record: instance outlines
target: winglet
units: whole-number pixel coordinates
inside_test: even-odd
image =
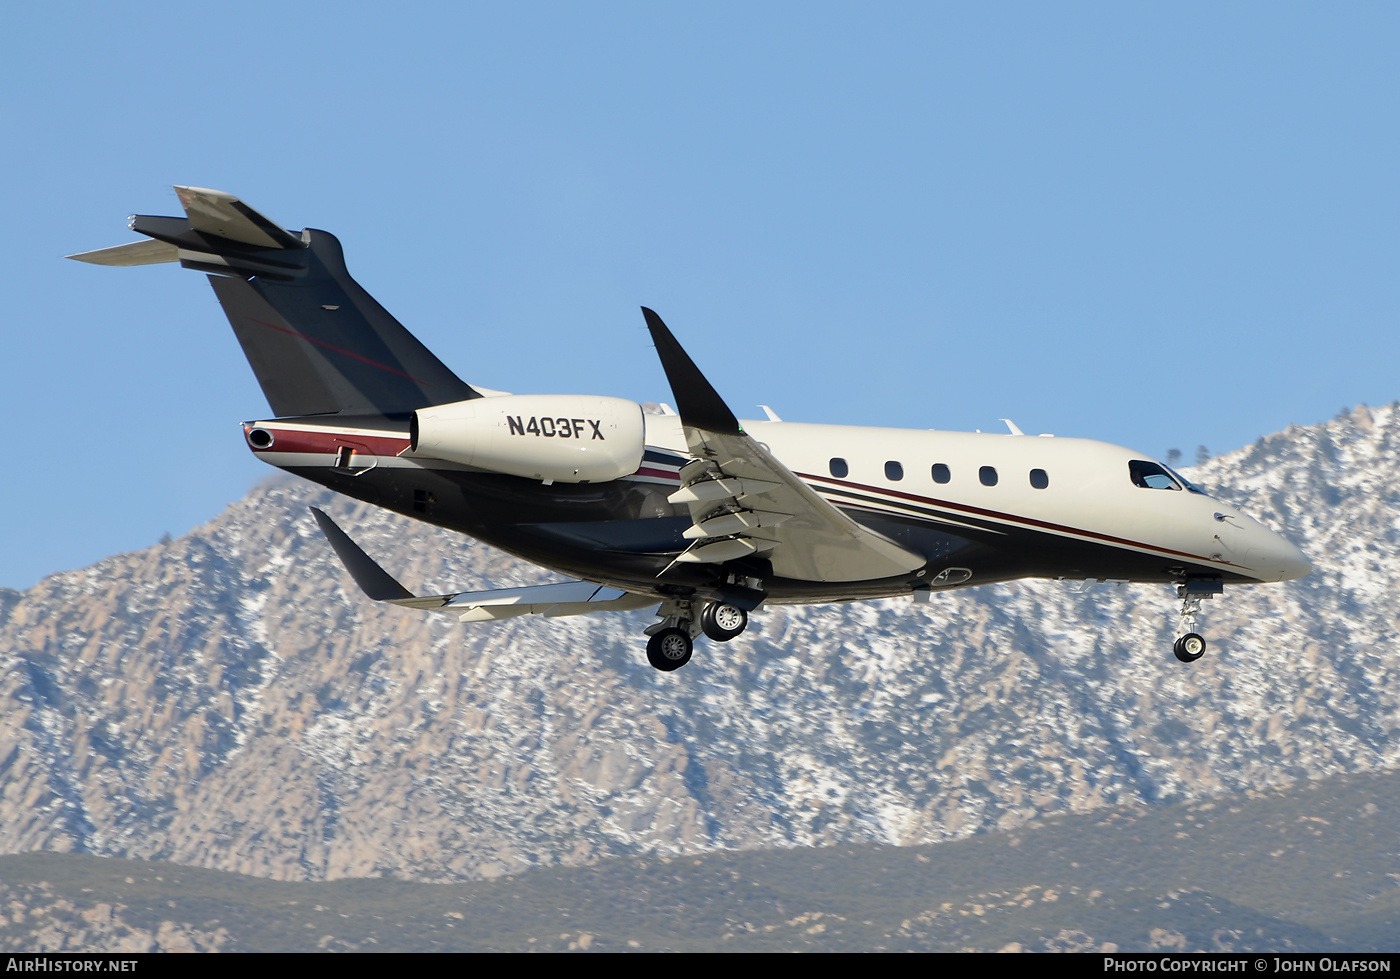
[[[735,416],[677,341],[659,316],[649,308],[642,307],[642,311],[675,398],[678,411],[685,425],[720,434],[743,434]]]
[[[390,601],[411,599],[415,597],[377,564],[335,524],[329,516],[316,507],[310,507],[316,521],[340,560],[362,591],[370,598],[377,601]]]

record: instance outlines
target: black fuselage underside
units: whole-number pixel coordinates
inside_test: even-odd
[[[671,564],[692,542],[681,535],[693,523],[687,508],[666,501],[675,485],[625,480],[591,484],[546,484],[514,476],[477,472],[379,467],[355,474],[326,467],[288,467],[288,471],[356,499],[459,532],[563,574],[664,597],[702,593],[718,585],[726,571],[713,565]],[[935,586],[938,574],[946,568],[966,568],[972,574],[949,588],[1028,578],[1053,578],[1174,582],[1194,576],[1222,578],[1227,582],[1252,582],[1256,580],[1170,555],[1162,555],[959,515],[960,526],[919,514],[875,513],[835,498],[832,502],[860,523],[927,559],[925,567],[907,575],[858,582],[819,582],[768,576],[762,586],[771,604],[858,600],[908,594],[915,588]]]

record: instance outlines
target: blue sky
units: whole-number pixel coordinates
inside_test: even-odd
[[[656,308],[742,417],[766,402],[789,420],[993,430],[1006,415],[1027,431],[1102,438],[1160,456],[1172,447],[1226,451],[1293,423],[1319,422],[1346,406],[1400,398],[1399,192],[1400,7],[1390,4],[497,4],[10,5],[0,30],[7,316],[0,393],[15,449],[0,489],[0,585],[12,587],[195,527],[268,473],[244,448],[236,424],[268,410],[204,278],[172,266],[108,270],[60,260],[62,254],[129,241],[128,213],[181,213],[169,185],[186,183],[231,191],[288,228],[320,227],[339,235],[356,278],[466,380],[516,392],[577,392],[670,400],[637,306]]]

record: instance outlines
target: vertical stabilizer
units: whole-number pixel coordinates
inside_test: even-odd
[[[454,374],[349,275],[339,241],[329,233],[308,229],[297,234],[283,229],[230,194],[205,188],[175,187],[187,217],[133,216],[129,227],[153,240],[68,257],[95,264],[126,266],[178,260],[185,267],[209,273],[212,286],[276,416],[336,413],[397,415],[431,405],[474,399],[481,395]]]

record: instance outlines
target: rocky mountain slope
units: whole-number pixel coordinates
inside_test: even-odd
[[[480,624],[371,604],[356,593],[305,509],[320,504],[411,588],[445,590],[533,583],[548,576],[492,549],[285,479],[268,483],[189,536],[45,580],[0,602],[0,851],[54,850],[149,858],[293,881],[383,874],[430,881],[493,876],[539,865],[583,863],[610,854],[872,842],[920,844],[1111,804],[1189,800],[1327,775],[1394,767],[1400,759],[1400,666],[1396,646],[1400,558],[1400,407],[1355,410],[1321,426],[1292,428],[1192,470],[1193,478],[1288,535],[1315,561],[1315,573],[1295,583],[1234,590],[1206,607],[1207,658],[1187,668],[1170,656],[1176,604],[1170,588],[1027,582],[938,596],[928,606],[899,601],[759,612],[747,634],[726,646],[703,644],[685,670],[662,676],[646,665],[639,637],[646,613]]]
[[[443,885],[374,878],[290,883],[157,862],[51,853],[0,856],[0,949],[19,951],[747,951],[1385,951],[1400,948],[1400,860],[1392,815],[1400,805],[1400,772],[1303,780],[1286,789],[1201,802],[1113,807],[1037,820],[1034,824],[920,847],[857,845],[747,851],[717,850],[699,856],[610,858],[582,867],[543,866],[505,877]]]

